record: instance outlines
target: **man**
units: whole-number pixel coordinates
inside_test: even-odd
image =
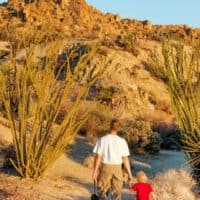
[[[129,181],[132,181],[132,175],[128,156],[130,155],[127,143],[124,139],[118,136],[117,133],[121,128],[121,124],[119,120],[113,119],[110,124],[110,133],[105,136],[100,138],[94,148],[93,152],[96,153],[93,175],[93,179],[96,183],[98,179],[99,199],[105,199],[109,189],[111,189],[112,195],[112,200],[120,200],[122,191],[123,184],[123,180],[122,163],[128,173]],[[101,171],[100,166],[102,162]],[[100,174],[98,173],[100,169]]]

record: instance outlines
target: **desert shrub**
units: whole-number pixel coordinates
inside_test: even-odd
[[[112,87],[102,88],[102,87],[97,89],[98,91],[99,92],[95,95],[94,99],[99,102],[105,105],[110,105],[111,107],[112,101],[114,94],[119,92],[119,89],[116,87],[110,86]]]
[[[160,146],[161,140],[158,134],[154,133],[151,129],[150,125],[149,125],[144,121],[128,120],[130,121],[128,121],[124,123],[123,131],[123,135],[127,141],[131,150],[137,153],[144,153],[147,151],[153,153],[153,152],[157,152],[160,150]]]
[[[170,95],[174,113],[176,116],[177,122],[180,128],[183,146],[186,155],[193,169],[194,175],[200,180],[200,121],[200,47],[187,47],[179,43],[165,42],[162,48],[162,54],[161,58],[156,54],[153,55],[151,60],[152,66],[155,66],[161,70],[165,77],[165,82]]]
[[[96,32],[100,32],[102,28],[99,24],[94,24],[92,30]]]
[[[148,99],[149,102],[154,105],[156,110],[160,110],[165,112],[169,114],[171,114],[171,107],[170,103],[167,103],[169,102],[165,100],[161,100],[156,97],[155,94],[154,94],[151,92],[149,92]]]
[[[105,46],[109,48],[115,49],[116,45],[116,44],[113,40],[113,39],[108,38],[104,38],[101,42],[103,46]]]
[[[155,77],[164,81],[165,83],[166,79],[166,76],[164,72],[163,65],[163,64],[162,60],[159,59],[160,55],[156,54],[154,53],[156,52],[152,52],[149,56],[149,59],[147,63],[144,63],[145,66],[148,71]]]
[[[21,48],[25,48],[33,44],[39,45],[38,44],[46,42],[57,39],[58,38],[63,38],[63,36],[51,23],[47,22],[45,22],[41,25],[35,25],[31,23],[27,23],[23,28],[21,24],[10,23],[8,19],[7,22],[2,25],[3,34],[0,34],[0,39],[4,40],[5,41],[9,41],[12,45],[13,50]]]
[[[140,53],[139,52],[136,48],[136,45],[137,39],[136,35],[132,33],[129,33],[122,36],[120,34],[115,41],[116,44],[120,47],[127,51],[132,53],[135,57],[136,56]]]
[[[182,146],[182,144],[180,132],[174,132],[173,134],[163,137],[162,140],[161,147],[164,149],[179,150],[181,150]]]
[[[158,123],[154,123],[152,127],[153,130],[159,133],[162,139],[161,148],[168,149],[173,149],[180,150],[182,147],[181,135],[179,129],[179,128],[176,124]]]
[[[152,135],[150,137],[150,141],[145,147],[145,151],[152,154],[155,154],[159,152],[161,147],[162,142],[162,138],[161,138],[159,133],[155,132],[152,132]]]
[[[87,118],[87,112],[83,113],[77,121],[77,117],[80,109],[80,102],[85,98],[90,87],[102,73],[104,68],[104,61],[100,65],[92,64],[92,60],[98,53],[98,48],[94,46],[88,47],[84,55],[81,56],[74,69],[71,69],[70,60],[73,55],[73,50],[67,58],[65,63],[57,70],[58,57],[61,47],[61,42],[52,40],[45,45],[46,50],[44,62],[36,58],[34,51],[38,46],[29,42],[26,51],[25,61],[19,67],[16,63],[16,54],[19,49],[11,45],[11,58],[7,66],[10,70],[8,74],[1,70],[0,76],[1,84],[1,94],[10,124],[11,128],[16,155],[16,160],[11,160],[12,164],[22,177],[27,177],[32,179],[36,179],[41,176],[65,150],[66,146],[71,143],[75,135]],[[57,125],[57,117],[61,110],[63,103],[68,100],[70,105],[61,122]],[[62,80],[59,79],[61,73],[64,68],[66,72]],[[16,100],[15,106],[12,105],[13,93],[14,92]],[[12,84],[9,83],[12,79]]]
[[[87,121],[84,124],[82,128],[82,131],[84,131],[88,137],[96,136],[100,136],[104,135],[104,134],[109,132],[109,125],[112,118],[112,115],[108,112],[110,112],[108,109],[103,106],[100,105],[99,107],[101,107],[101,110],[97,110],[89,112]]]
[[[170,200],[174,199],[181,200],[197,200],[193,191],[196,183],[189,172],[183,169],[179,170],[170,170],[166,172],[158,174],[153,180],[152,182],[154,190],[156,195],[156,199],[165,200]]]

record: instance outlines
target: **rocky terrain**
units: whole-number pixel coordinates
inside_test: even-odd
[[[17,40],[31,40],[37,30],[47,29],[52,36],[62,38],[64,45],[70,42],[78,44],[96,42],[103,48],[102,53],[111,59],[115,64],[105,70],[104,76],[91,88],[89,101],[85,102],[90,111],[97,119],[94,124],[90,124],[90,127],[95,126],[102,125],[102,130],[96,130],[100,133],[107,125],[105,121],[109,121],[110,117],[118,117],[125,121],[129,119],[145,121],[157,131],[163,132],[163,134],[168,134],[166,130],[177,132],[177,128],[174,126],[175,122],[171,109],[169,97],[163,82],[150,73],[146,64],[150,52],[161,48],[161,42],[168,38],[183,42],[187,44],[195,44],[199,41],[200,35],[200,29],[193,29],[185,25],[173,25],[163,26],[153,25],[148,20],[144,21],[139,21],[131,19],[122,19],[119,15],[115,15],[110,13],[103,13],[91,6],[84,0],[44,0],[30,1],[11,0],[0,6],[0,36],[1,44],[0,57],[2,61],[9,55],[6,43],[9,39],[17,42]],[[23,56],[23,47],[18,53],[19,59]],[[42,50],[40,49],[37,54],[41,54]],[[165,132],[161,127],[165,127]],[[99,119],[100,123],[96,123]]]
[[[70,149],[70,153],[63,155],[47,173],[44,178],[35,183],[25,179],[21,180],[10,167],[8,158],[13,155],[10,126],[6,118],[0,99],[0,199],[40,199],[44,200],[65,199],[88,199],[92,190],[91,171],[91,162],[94,158],[89,156],[97,137],[104,133],[108,127],[111,118],[116,117],[123,121],[128,138],[133,145],[138,147],[137,152],[144,154],[143,157],[139,155],[133,157],[134,171],[144,168],[153,179],[153,183],[161,199],[180,199],[195,200],[200,198],[194,194],[195,182],[191,177],[189,172],[184,170],[174,170],[164,171],[171,168],[180,168],[185,162],[183,152],[162,152],[156,156],[145,155],[145,147],[152,147],[156,144],[160,145],[160,136],[153,133],[159,132],[166,142],[161,145],[165,148],[177,149],[172,142],[170,135],[176,139],[178,130],[172,111],[169,95],[163,82],[150,71],[147,65],[150,53],[155,50],[161,51],[162,41],[170,39],[190,45],[195,45],[199,43],[200,35],[200,29],[194,29],[186,25],[170,25],[166,26],[152,25],[149,20],[139,21],[132,19],[124,19],[117,15],[109,13],[103,13],[91,6],[84,0],[10,0],[0,6],[0,65],[10,60],[10,49],[9,42],[18,47],[16,54],[17,65],[23,64],[26,53],[26,44],[33,42],[37,32],[41,33],[35,55],[38,59],[45,56],[45,43],[55,39],[62,42],[60,53],[61,61],[65,52],[69,44],[81,49],[96,42],[100,48],[100,55],[110,59],[112,64],[105,67],[104,73],[90,89],[88,96],[82,103],[81,108],[89,110],[89,118],[79,132],[87,137],[78,135],[76,143]],[[123,199],[133,199],[133,195],[127,188],[123,190]],[[160,149],[156,145],[153,151],[157,153]],[[180,156],[176,167],[175,165],[176,156]],[[169,166],[166,169],[163,165],[169,162]],[[103,62],[99,57],[97,62]],[[173,164],[168,160],[172,158]],[[164,173],[156,175],[159,171]],[[141,147],[136,143],[142,143]],[[185,193],[182,193],[183,187]]]
[[[114,15],[110,13],[105,14],[93,7],[88,5],[85,0],[43,0],[31,1],[13,0],[9,0],[8,3],[1,6],[0,13],[1,26],[9,20],[9,24],[15,23],[14,24],[24,28],[29,23],[39,27],[43,23],[47,23],[63,33],[65,36],[72,37],[95,39],[95,38],[102,39],[113,39],[120,36],[131,34],[135,35],[138,39],[145,39],[161,41],[164,38],[171,37],[190,42],[194,42],[198,41],[200,34],[200,29],[193,29],[186,25],[178,26],[180,25],[158,26],[152,25],[150,21],[146,20],[144,21],[140,21],[129,19],[123,19],[118,15]]]

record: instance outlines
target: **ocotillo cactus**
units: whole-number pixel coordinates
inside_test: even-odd
[[[36,179],[41,176],[48,167],[64,152],[67,145],[70,144],[81,125],[87,118],[87,111],[79,115],[80,104],[84,99],[90,87],[103,72],[104,68],[108,64],[105,60],[99,64],[92,64],[92,60],[96,57],[98,48],[96,46],[88,47],[84,53],[78,56],[78,60],[72,71],[71,65],[75,52],[77,60],[77,52],[71,51],[67,54],[66,60],[60,65],[58,61],[58,57],[62,42],[56,41],[47,42],[45,48],[45,56],[42,60],[37,58],[38,45],[34,44],[27,46],[25,58],[21,65],[16,65],[16,49],[11,52],[11,57],[9,62],[5,65],[0,67],[2,69],[0,74],[1,86],[1,93],[7,113],[8,118],[10,122],[16,154],[17,160],[11,162],[22,177],[27,177],[32,179]],[[65,113],[63,119],[57,124],[58,117],[63,105],[68,101],[68,109]],[[13,99],[15,99],[15,105],[13,105]],[[5,72],[5,66],[8,69]]]
[[[168,89],[170,95],[173,108],[176,118],[181,130],[182,139],[183,143],[183,148],[187,157],[189,162],[193,168],[194,174],[200,182],[200,47],[187,47],[179,43],[179,44],[171,42],[165,42],[162,47],[162,58],[157,54],[153,54],[151,57],[149,66],[154,74],[158,74],[164,81]]]

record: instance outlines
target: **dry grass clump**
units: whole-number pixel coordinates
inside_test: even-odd
[[[196,183],[189,172],[187,170],[181,169],[177,171],[177,170],[172,169],[164,173],[159,174],[155,177],[153,181],[153,185],[156,195],[157,199],[162,200],[197,200],[193,191],[195,187]]]

